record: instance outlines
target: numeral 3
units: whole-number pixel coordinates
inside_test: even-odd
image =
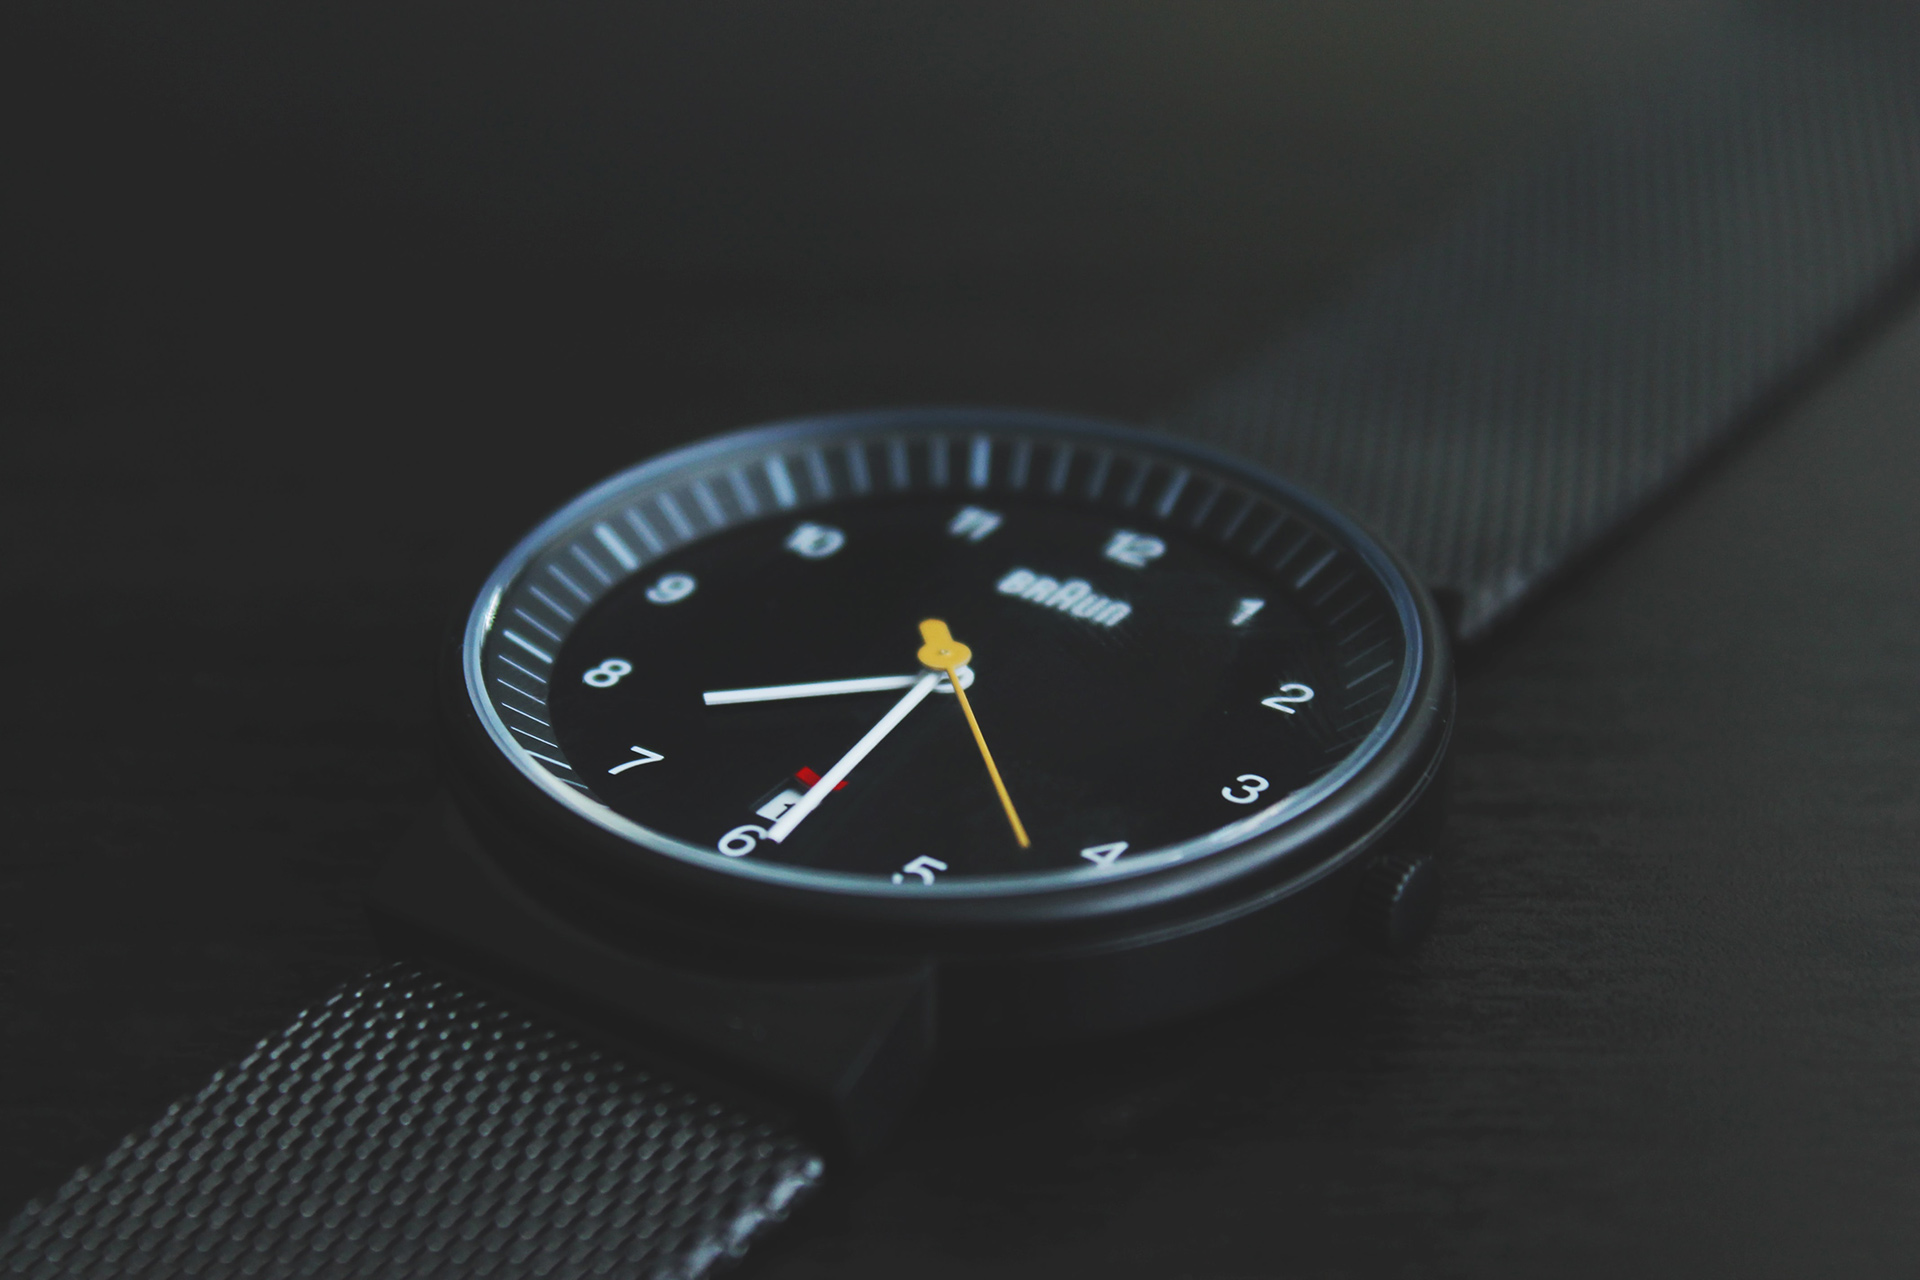
[[[1239,775],[1235,780],[1244,789],[1244,793],[1231,785],[1221,788],[1222,797],[1232,803],[1244,805],[1252,803],[1271,786],[1270,780],[1258,775],[1247,773]]]

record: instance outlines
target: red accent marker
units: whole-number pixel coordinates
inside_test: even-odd
[[[793,775],[806,786],[810,788],[819,781],[820,775],[807,767],[802,767]],[[843,789],[848,785],[847,780],[843,779],[832,789],[836,791]]]

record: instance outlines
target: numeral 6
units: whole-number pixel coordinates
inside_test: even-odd
[[[764,839],[768,834],[767,829],[757,825],[749,824],[734,828],[721,837],[717,845],[718,851],[729,857],[744,857],[753,851],[760,839]]]

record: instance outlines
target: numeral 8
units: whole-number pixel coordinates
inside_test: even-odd
[[[607,688],[615,685],[633,670],[632,664],[624,659],[616,658],[609,658],[584,673],[582,678],[584,683],[594,688]]]

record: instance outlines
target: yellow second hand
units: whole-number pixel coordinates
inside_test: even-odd
[[[954,640],[947,625],[941,619],[925,619],[919,625],[925,643],[917,655],[924,666],[945,672],[967,720],[990,777],[1020,847],[1027,848],[1031,843],[995,763],[963,687],[958,668],[971,658],[970,648]]]
[[[1023,848],[1030,847],[1030,840],[1017,813],[963,689],[957,668],[947,668],[946,672],[981,753],[990,777],[1009,820],[1018,843]]]

